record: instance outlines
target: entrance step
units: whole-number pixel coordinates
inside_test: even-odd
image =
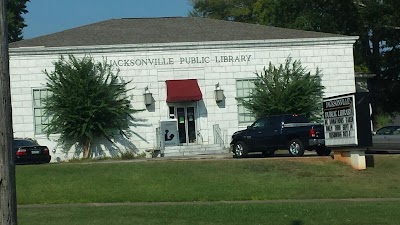
[[[212,144],[208,145],[195,145],[175,146],[171,146],[165,147],[164,153],[164,157],[181,156],[191,156],[200,155],[219,154],[228,153],[230,149],[226,149],[221,146],[217,144]]]

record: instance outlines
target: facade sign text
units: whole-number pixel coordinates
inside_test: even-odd
[[[120,67],[132,67],[155,66],[170,65],[179,64],[183,64],[187,65],[194,64],[222,63],[233,63],[250,62],[252,55],[219,55],[217,56],[203,56],[185,57],[175,58],[171,57],[153,58],[133,58],[114,60],[109,60],[109,64],[113,66]]]

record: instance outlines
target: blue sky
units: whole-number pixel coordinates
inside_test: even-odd
[[[27,39],[52,33],[104,20],[115,18],[132,18],[155,17],[187,16],[191,8],[187,0],[98,0],[31,0],[27,5],[28,13],[24,15],[25,21],[27,25],[23,31],[24,39]]]

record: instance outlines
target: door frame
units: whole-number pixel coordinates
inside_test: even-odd
[[[185,118],[185,127],[186,139],[186,143],[180,143],[180,145],[197,145],[199,142],[197,133],[198,129],[198,119],[199,117],[198,106],[197,102],[178,102],[176,103],[167,103],[167,114],[168,118],[171,118],[170,109],[170,107],[174,107],[174,118],[178,119],[177,116],[177,108],[184,108]],[[195,132],[196,141],[193,143],[189,143],[188,121],[187,114],[187,108],[189,107],[193,107],[194,109],[194,118]],[[179,125],[179,120],[178,123]]]

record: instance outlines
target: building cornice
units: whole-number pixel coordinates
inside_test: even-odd
[[[121,45],[108,45],[86,46],[54,47],[37,46],[35,47],[28,47],[10,48],[9,51],[10,56],[29,55],[43,55],[66,54],[77,54],[100,53],[132,52],[137,52],[166,51],[196,50],[203,49],[231,49],[259,47],[287,47],[294,46],[327,45],[336,45],[340,44],[351,45],[359,38],[356,36],[347,36],[345,37],[313,38],[295,39],[256,40],[227,41],[205,42],[190,42],[168,43],[131,44]]]

